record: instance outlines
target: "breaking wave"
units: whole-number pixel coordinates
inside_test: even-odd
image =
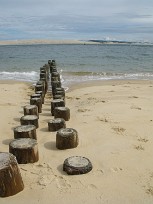
[[[4,72],[0,72],[0,80],[15,80],[22,81],[35,82],[37,79],[38,81],[39,73],[34,71],[28,72],[8,72],[2,71]]]

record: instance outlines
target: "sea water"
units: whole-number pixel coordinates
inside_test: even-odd
[[[68,45],[62,44],[57,44],[49,45],[6,45],[0,46],[0,80],[10,79],[12,80],[29,81],[35,83],[39,78],[40,68],[50,60],[55,59],[57,65],[57,69],[61,76],[63,85],[66,86],[70,86],[71,83],[78,83],[86,81],[97,80],[124,79],[153,80],[153,45],[119,44],[91,44],[93,45],[86,44],[76,45],[72,44]]]

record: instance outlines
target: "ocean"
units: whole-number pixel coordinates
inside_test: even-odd
[[[39,79],[40,68],[50,60],[54,59],[56,60],[57,68],[61,75],[63,86],[68,87],[73,83],[78,83],[86,81],[97,80],[122,80],[127,79],[148,80],[153,80],[153,45],[133,44],[91,44],[93,45],[85,44],[78,45],[72,44],[68,45],[64,44],[43,44],[39,45],[0,45],[0,80],[6,80],[10,79],[13,80],[26,81],[34,83]]]

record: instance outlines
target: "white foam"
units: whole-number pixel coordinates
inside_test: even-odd
[[[37,80],[39,76],[38,72],[33,71],[29,72],[8,72],[2,71],[4,72],[0,72],[0,80],[6,80],[10,79],[23,81],[28,81],[32,82]]]

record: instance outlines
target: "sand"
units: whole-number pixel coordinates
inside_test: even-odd
[[[67,127],[75,128],[78,132],[79,138],[79,147],[67,150],[60,150],[56,149],[55,144],[56,133],[48,132],[47,123],[52,117],[50,111],[50,105],[51,99],[49,94],[46,95],[45,103],[43,106],[43,111],[40,115],[39,123],[40,127],[37,130],[39,153],[39,162],[32,164],[20,164],[19,166],[25,187],[23,191],[13,196],[5,198],[0,198],[0,204],[22,204],[29,203],[33,204],[37,203],[56,204],[66,203],[81,204],[85,203],[92,204],[149,204],[153,203],[153,105],[153,81],[108,81],[104,82],[96,82],[83,84],[76,86],[72,86],[66,94],[66,106],[70,108],[71,114],[71,120],[66,122]],[[1,95],[0,100],[0,122],[1,126],[0,131],[0,151],[8,152],[8,144],[13,138],[13,128],[20,125],[20,117],[23,116],[23,106],[29,104],[29,96],[34,92],[31,88],[31,84],[3,81],[0,84]],[[93,170],[87,174],[72,176],[66,174],[62,169],[62,165],[65,159],[71,156],[85,156],[93,163]]]
[[[32,39],[28,40],[12,40],[0,41],[0,45],[28,45],[43,44],[100,44],[99,42],[95,42],[82,40],[59,40],[43,39],[45,40],[41,39]]]

